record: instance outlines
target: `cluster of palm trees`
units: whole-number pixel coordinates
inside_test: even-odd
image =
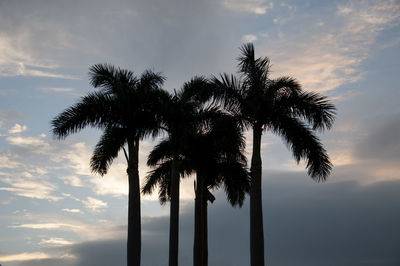
[[[59,140],[88,126],[101,129],[103,133],[94,150],[90,163],[92,171],[104,175],[122,148],[126,159],[129,188],[127,266],[140,266],[141,230],[140,193],[151,194],[157,187],[160,203],[170,202],[169,266],[178,266],[179,190],[180,178],[195,175],[195,228],[193,262],[195,266],[203,266],[208,264],[207,231],[207,202],[215,199],[210,190],[223,187],[231,205],[242,205],[246,194],[250,193],[250,222],[251,266],[264,265],[264,250],[261,185],[262,175],[260,148],[262,133],[268,131],[281,136],[297,161],[305,158],[309,176],[318,181],[325,180],[332,167],[326,152],[315,132],[331,128],[335,115],[335,107],[323,95],[303,91],[297,81],[289,77],[270,79],[270,63],[267,57],[255,58],[253,45],[249,43],[240,47],[239,68],[239,77],[225,74],[207,79],[203,77],[194,77],[177,92],[170,93],[162,89],[165,78],[159,73],[147,70],[138,78],[130,71],[105,64],[93,65],[89,72],[91,83],[98,90],[81,98],[79,102],[65,110],[52,120],[53,133]],[[153,168],[147,175],[145,184],[140,189],[138,167],[139,142],[147,137],[165,135],[149,154],[147,164]],[[243,132],[248,129],[253,130],[253,147],[250,172],[244,155],[245,141]]]

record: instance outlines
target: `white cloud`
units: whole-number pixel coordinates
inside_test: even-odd
[[[0,180],[4,183],[10,185],[10,187],[0,187],[0,191],[7,191],[19,196],[30,198],[39,199],[44,199],[52,201],[57,201],[62,198],[52,195],[55,190],[57,190],[57,186],[51,183],[44,180],[31,180],[27,178],[15,177],[11,178],[7,177]]]
[[[75,224],[71,224],[59,222],[53,222],[51,223],[38,223],[14,225],[8,226],[11,228],[16,228],[35,229],[39,229],[52,230],[56,229],[61,230],[67,230],[80,228],[81,226]]]
[[[13,197],[11,197],[8,199],[0,202],[1,205],[7,205],[11,203],[15,198]]]
[[[42,259],[46,259],[51,258],[51,256],[45,253],[39,252],[35,252],[31,253],[23,253],[8,255],[0,255],[0,261],[3,262],[20,261],[37,260]]]
[[[103,177],[96,175],[91,177],[90,180],[93,186],[93,190],[100,195],[112,195],[117,196],[128,195],[128,178],[126,172],[126,164],[122,163],[114,162],[111,166],[107,174]]]
[[[71,209],[66,208],[62,209],[62,211],[72,213],[81,213],[83,212],[79,209]]]
[[[68,245],[74,244],[76,242],[69,241],[62,238],[53,238],[53,237],[49,239],[42,239],[40,243],[38,244],[45,245],[51,245],[55,246]]]
[[[23,76],[45,77],[50,78],[69,79],[76,79],[78,78],[68,75],[53,73],[47,71],[30,68],[26,64],[22,63],[19,63],[18,71],[16,74],[15,72],[15,74]]]
[[[256,35],[250,34],[246,35],[245,34],[242,38],[242,41],[245,43],[250,43],[256,41],[258,39]]]
[[[44,92],[51,93],[71,93],[75,91],[75,89],[71,88],[54,87],[49,87],[45,88],[41,88],[40,90]]]
[[[0,76],[31,76],[44,77],[68,79],[74,79],[74,77],[52,72],[59,67],[58,65],[51,61],[47,60],[43,60],[36,57],[29,48],[31,34],[24,31],[22,32],[16,32],[13,34],[5,34],[0,32]]]
[[[74,175],[69,175],[71,176],[60,176],[59,178],[63,180],[64,180],[64,184],[66,184],[77,187],[83,187],[84,185],[79,177]]]
[[[273,3],[272,1],[260,0],[223,0],[222,2],[223,6],[227,8],[235,11],[252,13],[257,14],[265,14],[268,10],[273,8]]]
[[[10,157],[14,157],[9,153],[5,154],[0,155],[0,168],[16,168],[21,166],[21,163],[20,163],[12,158]]]
[[[362,78],[365,73],[361,72],[359,65],[369,56],[373,44],[381,31],[399,23],[400,13],[400,4],[395,1],[351,1],[347,4],[338,6],[337,13],[332,15],[325,15],[321,19],[327,23],[316,25],[313,17],[312,21],[299,17],[300,21],[295,21],[296,27],[310,28],[310,31],[306,30],[288,34],[274,41],[269,42],[267,46],[260,48],[262,54],[269,55],[274,66],[274,72],[278,75],[288,75],[296,77],[304,86],[307,90],[324,91],[332,90],[346,83],[354,82]],[[308,25],[315,25],[316,28],[311,29]]]
[[[9,110],[5,111],[0,111],[0,128],[12,121],[15,120],[20,120],[24,119],[24,118],[20,111],[16,110]],[[2,136],[1,133],[0,136]],[[4,92],[3,89],[2,91]]]
[[[72,144],[70,149],[65,152],[65,155],[62,156],[63,159],[69,162],[69,164],[67,167],[74,169],[74,173],[78,175],[82,175],[91,176],[92,174],[90,168],[90,159],[92,151],[90,149],[84,142],[77,142],[79,143]]]
[[[380,25],[384,26],[389,23],[392,23],[399,15],[400,7],[400,3],[395,0],[365,0],[363,1],[350,1],[343,5],[339,5],[338,9],[337,14],[351,22],[354,28],[349,28],[347,29],[353,32],[360,32],[382,30],[379,28],[374,28]],[[372,25],[374,27],[369,29],[368,25]]]
[[[16,136],[14,137],[8,137],[6,138],[9,143],[23,148],[32,150],[32,152],[37,153],[46,153],[50,151],[51,147],[48,143],[41,139],[36,137],[28,137]]]
[[[37,221],[28,223],[14,224],[7,227],[20,230],[25,229],[29,229],[50,231],[54,232],[58,231],[69,232],[73,232],[81,238],[89,240],[105,239],[118,237],[122,237],[126,236],[126,230],[125,226],[119,226],[107,220],[99,220],[94,223],[90,224],[83,223],[77,220],[72,220],[68,218],[51,217],[45,216],[45,217],[36,215],[32,218]]]
[[[68,193],[62,193],[61,195],[64,197],[69,198],[78,202],[82,202],[82,200]]]
[[[36,168],[32,169],[32,173],[33,171],[34,173],[39,175],[43,175],[48,173],[48,170],[45,169],[40,167],[34,167]]]
[[[103,209],[107,207],[108,205],[107,203],[95,198],[91,197],[87,197],[87,199],[86,201],[82,201],[86,208],[92,211],[93,212],[99,212]]]
[[[21,126],[20,124],[16,124],[8,131],[10,134],[21,133],[27,130],[27,126],[25,125]]]

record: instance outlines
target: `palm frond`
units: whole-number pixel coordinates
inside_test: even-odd
[[[270,130],[283,137],[297,162],[304,158],[307,163],[306,168],[308,169],[308,173],[315,181],[325,181],[327,177],[330,173],[332,168],[332,164],[325,149],[317,136],[302,122],[295,118],[289,116],[276,114],[275,118],[277,118],[271,122],[269,126]]]
[[[154,89],[159,89],[164,83],[166,79],[162,74],[161,72],[154,72],[151,70],[145,70],[142,74],[140,78],[140,83],[139,88],[145,89],[148,90],[149,88]]]
[[[117,157],[119,151],[125,143],[129,132],[128,133],[126,129],[113,127],[107,127],[104,132],[101,138],[97,144],[95,148],[92,156],[90,161],[90,165],[93,172],[99,173],[101,175],[105,175],[107,172],[109,167],[112,163],[113,159]]]
[[[294,114],[301,117],[309,122],[313,129],[322,131],[326,129],[330,129],[332,126],[335,118],[336,112],[336,108],[326,97],[321,95],[317,93],[307,92],[303,92],[296,97],[291,97],[289,100],[288,106],[291,106]]]
[[[187,102],[192,101],[196,103],[196,107],[199,107],[207,102],[211,99],[212,88],[209,80],[202,76],[195,76],[189,81],[184,83],[183,87],[182,88],[178,94],[179,99],[183,102]]]
[[[224,189],[226,193],[228,200],[233,207],[237,205],[241,207],[244,202],[246,193],[249,193],[250,189],[250,176],[248,171],[244,165],[237,162],[229,163],[225,166],[224,173],[225,177],[223,180]]]
[[[51,121],[53,135],[59,139],[63,139],[70,134],[75,133],[83,129],[84,127],[89,126],[102,128],[109,124],[111,124],[115,121],[113,112],[114,100],[110,95],[99,92],[90,93],[86,96],[82,97],[80,101],[71,107],[68,108],[57,116]]]
[[[239,71],[242,73],[250,74],[254,72],[255,67],[255,56],[254,47],[252,43],[247,43],[242,45],[239,49],[241,54],[240,55],[237,59],[239,61],[238,65],[239,67]]]
[[[239,63],[238,64],[239,72],[243,81],[244,86],[249,90],[249,92],[253,91],[255,92],[263,90],[267,84],[270,71],[270,61],[268,57],[260,57],[256,59],[255,56],[254,47],[252,43],[248,43],[241,46],[240,49],[241,55],[237,59]]]
[[[110,64],[97,64],[90,67],[89,72],[90,82],[93,87],[102,89],[103,92],[113,94],[120,94],[123,87],[128,87],[132,88],[136,85],[137,79],[134,75],[134,73],[128,70],[117,68]]]
[[[273,80],[269,80],[269,83],[267,89],[266,96],[272,98],[276,98],[274,99],[287,95],[295,95],[293,96],[300,94],[302,90],[300,85],[297,81],[297,80],[291,77],[281,77]]]
[[[164,204],[165,202],[170,200],[170,191],[172,167],[172,159],[169,159],[157,165],[154,169],[150,171],[146,177],[145,183],[142,188],[142,194],[151,194],[155,189],[158,185],[159,192],[158,190],[160,204]],[[193,167],[189,161],[185,160],[179,159],[177,166],[177,170],[181,178],[182,177],[188,176],[193,173]]]
[[[220,75],[220,78],[213,76],[211,80],[213,88],[213,98],[216,103],[221,103],[223,108],[234,115],[238,116],[242,115],[242,110],[244,103],[243,94],[244,96],[244,89],[239,79],[238,79],[233,75],[229,75],[225,73]]]
[[[148,156],[147,163],[148,166],[154,166],[172,158],[172,154],[175,147],[174,146],[170,139],[165,139],[155,146]]]
[[[153,170],[149,172],[145,179],[145,183],[142,188],[142,193],[145,194],[150,194],[153,192],[157,185],[159,185],[164,182],[169,182],[170,180],[171,170],[172,164],[172,160],[167,160],[169,161],[165,161]]]

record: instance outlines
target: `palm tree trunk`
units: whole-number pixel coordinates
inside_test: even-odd
[[[127,251],[127,266],[140,266],[141,252],[141,226],[140,193],[139,178],[138,167],[139,145],[139,138],[128,140],[129,158],[128,167],[127,171],[129,183],[129,191],[128,214],[128,228]]]
[[[262,166],[260,150],[261,146],[262,127],[253,126],[253,149],[251,163],[251,173],[250,196],[250,238],[251,260],[251,266],[264,266],[264,241],[263,226],[262,203],[261,183],[262,179]]]
[[[195,192],[196,196],[195,201],[195,222],[194,237],[193,260],[193,266],[203,266],[207,265],[207,261],[205,261],[205,248],[206,250],[205,242],[207,237],[205,237],[205,216],[206,204],[204,180],[198,174],[196,190]]]
[[[174,154],[173,159],[171,173],[171,195],[170,218],[170,224],[169,247],[169,266],[178,266],[178,258],[179,236],[179,200],[180,178],[179,173],[177,169],[177,162],[178,158],[176,154]]]
[[[208,192],[206,187],[205,187],[203,193],[204,191],[204,197],[203,195],[204,201],[202,205],[203,219],[203,253],[202,251],[203,257],[203,266],[208,266],[208,209],[207,196],[206,198],[207,192]]]

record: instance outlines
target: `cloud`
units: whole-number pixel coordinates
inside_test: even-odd
[[[400,215],[392,210],[400,209],[400,181],[382,182],[366,186],[359,185],[355,182],[340,182],[314,183],[303,173],[263,171],[263,203],[265,244],[267,263],[279,266],[297,265],[302,266],[317,266],[330,264],[347,266],[378,265],[397,265],[399,261],[397,243],[400,236]],[[236,266],[249,265],[249,201],[247,200],[243,208],[233,208],[227,205],[226,197],[222,191],[215,192],[216,201],[208,206],[209,265]],[[72,244],[55,248],[74,257],[75,266],[92,265],[123,265],[126,257],[126,236],[122,235],[114,238]],[[142,265],[147,266],[165,265],[168,258],[168,216],[160,217],[143,217],[142,226]],[[193,230],[193,201],[181,209],[180,222],[180,244],[179,261],[183,266],[192,264]],[[65,265],[60,263],[42,261],[42,266]],[[347,174],[348,170],[331,177],[332,181],[340,175]],[[38,265],[27,262],[24,266]],[[362,172],[358,172],[360,179],[364,177]],[[103,232],[108,232],[103,227]]]
[[[45,153],[49,152],[51,148],[49,144],[41,138],[33,137],[11,136],[6,138],[7,141],[12,145],[18,146],[22,148],[30,150],[34,153]]]
[[[95,198],[91,197],[87,197],[87,200],[85,201],[83,201],[83,203],[87,209],[91,210],[93,212],[99,212],[103,210],[101,209],[107,208],[108,204],[107,203]]]
[[[0,190],[9,192],[15,195],[35,199],[43,199],[51,201],[57,201],[62,198],[54,194],[58,189],[58,185],[48,176],[49,170],[53,171],[51,160],[54,156],[52,155],[53,147],[47,142],[40,138],[32,137],[10,136],[5,139],[12,145],[10,150],[0,154],[0,166],[3,170],[0,173]]]
[[[33,252],[31,253],[23,253],[8,255],[0,255],[0,260],[1,262],[20,261],[24,261],[41,259],[45,259],[50,257],[49,255],[41,252]]]
[[[0,128],[2,128],[2,126],[11,122],[11,121],[20,120],[24,119],[24,117],[20,111],[18,110],[9,110],[5,111],[0,111]],[[1,137],[1,133],[0,135]]]
[[[242,41],[245,43],[250,43],[256,41],[258,39],[256,35],[250,34],[246,35],[245,34],[242,38]]]
[[[52,193],[57,190],[58,187],[54,184],[42,179],[34,179],[23,177],[18,177],[14,176],[13,178],[9,177],[5,177],[0,180],[4,183],[10,185],[10,187],[6,187],[2,186],[0,188],[1,191],[7,191],[19,196],[37,199],[44,199],[52,201],[57,201],[61,199],[61,197],[55,196]]]
[[[72,88],[67,88],[51,87],[47,87],[45,88],[41,88],[40,90],[44,92],[51,93],[72,93],[76,90]]]
[[[62,210],[62,211],[72,213],[84,213],[79,209],[71,209],[65,208],[63,209]]]
[[[62,238],[53,238],[53,237],[49,239],[42,239],[39,244],[44,245],[46,245],[61,246],[74,244],[74,242],[66,240]]]
[[[367,124],[368,125],[364,130],[365,134],[356,145],[355,154],[358,158],[366,160],[378,160],[382,162],[397,162],[400,157],[400,117],[396,114],[391,115],[383,115]]]
[[[92,175],[90,178],[90,182],[94,192],[100,195],[126,196],[128,195],[128,178],[126,172],[127,167],[125,163],[121,163],[116,160],[112,165],[107,173],[103,178],[98,175]],[[139,177],[143,177],[142,175]]]
[[[33,52],[29,46],[31,44],[32,36],[30,32],[25,29],[11,33],[0,32],[0,76],[22,76],[45,77],[51,78],[74,79],[76,78],[72,76],[53,72],[58,68],[58,65],[52,60],[41,59]]]
[[[44,233],[51,232],[51,236],[48,238],[65,238],[67,232],[70,239],[83,239],[87,241],[96,240],[101,240],[113,238],[121,238],[126,236],[126,225],[117,225],[109,220],[101,219],[89,222],[83,222],[82,217],[79,219],[73,219],[69,216],[65,216],[60,214],[55,216],[43,215],[31,215],[27,217],[23,217],[16,223],[10,225],[7,227],[16,230],[22,230],[26,234],[32,234],[33,230],[37,230],[43,238],[45,237]],[[22,219],[26,222],[21,222]]]
[[[352,26],[356,26],[358,27],[348,28],[348,30],[354,33],[364,32],[372,32],[382,30],[379,26],[385,26],[394,22],[398,17],[400,10],[400,4],[395,0],[366,0],[362,1],[349,1],[344,4],[340,4],[338,8],[337,14],[348,20],[352,22]],[[367,27],[369,26],[374,26],[371,28]]]
[[[21,166],[21,163],[20,163],[14,159],[16,159],[12,154],[8,153],[0,155],[0,168],[16,168]]]
[[[73,175],[68,175],[70,176],[60,176],[59,179],[64,180],[64,184],[67,184],[76,187],[83,187],[84,185],[81,179],[77,176]]]
[[[55,229],[64,230],[76,229],[81,227],[81,226],[74,224],[62,223],[57,222],[53,223],[46,223],[28,224],[24,224],[8,226],[11,228],[19,228],[38,229],[44,229],[51,230]]]
[[[288,75],[296,77],[304,86],[307,90],[311,90],[323,92],[333,90],[344,84],[355,82],[361,79],[365,74],[360,67],[363,61],[370,56],[373,49],[373,45],[381,32],[399,24],[400,20],[400,5],[395,1],[350,1],[349,4],[338,6],[335,13],[325,14],[318,9],[318,13],[312,15],[313,20],[309,20],[310,16],[293,18],[288,34],[279,36],[275,40],[270,39],[258,49],[259,53],[270,56],[274,65],[273,70],[278,75]],[[315,19],[325,23],[316,25]],[[298,31],[299,26],[304,30]]]
[[[22,126],[18,124],[16,124],[8,131],[10,134],[21,133],[27,130],[27,126],[25,125]]]
[[[1,201],[0,204],[3,205],[8,205],[9,204],[14,200],[16,199],[13,197],[11,197],[6,200]]]
[[[268,10],[272,9],[274,6],[272,1],[262,0],[222,0],[222,3],[225,8],[233,10],[233,11],[244,12],[252,13],[262,15],[262,14],[266,14]]]
[[[67,167],[73,169],[75,174],[80,175],[91,176],[92,174],[90,168],[90,163],[91,151],[87,145],[83,142],[79,142],[77,143],[73,143],[69,146],[72,148],[66,150],[64,156],[63,154],[61,158],[69,163]]]
[[[64,79],[77,79],[79,78],[69,75],[68,75],[53,73],[46,71],[36,69],[28,68],[27,67],[24,63],[19,63],[19,67],[17,71],[17,73],[9,74],[12,75],[28,76],[41,77],[51,78]]]

